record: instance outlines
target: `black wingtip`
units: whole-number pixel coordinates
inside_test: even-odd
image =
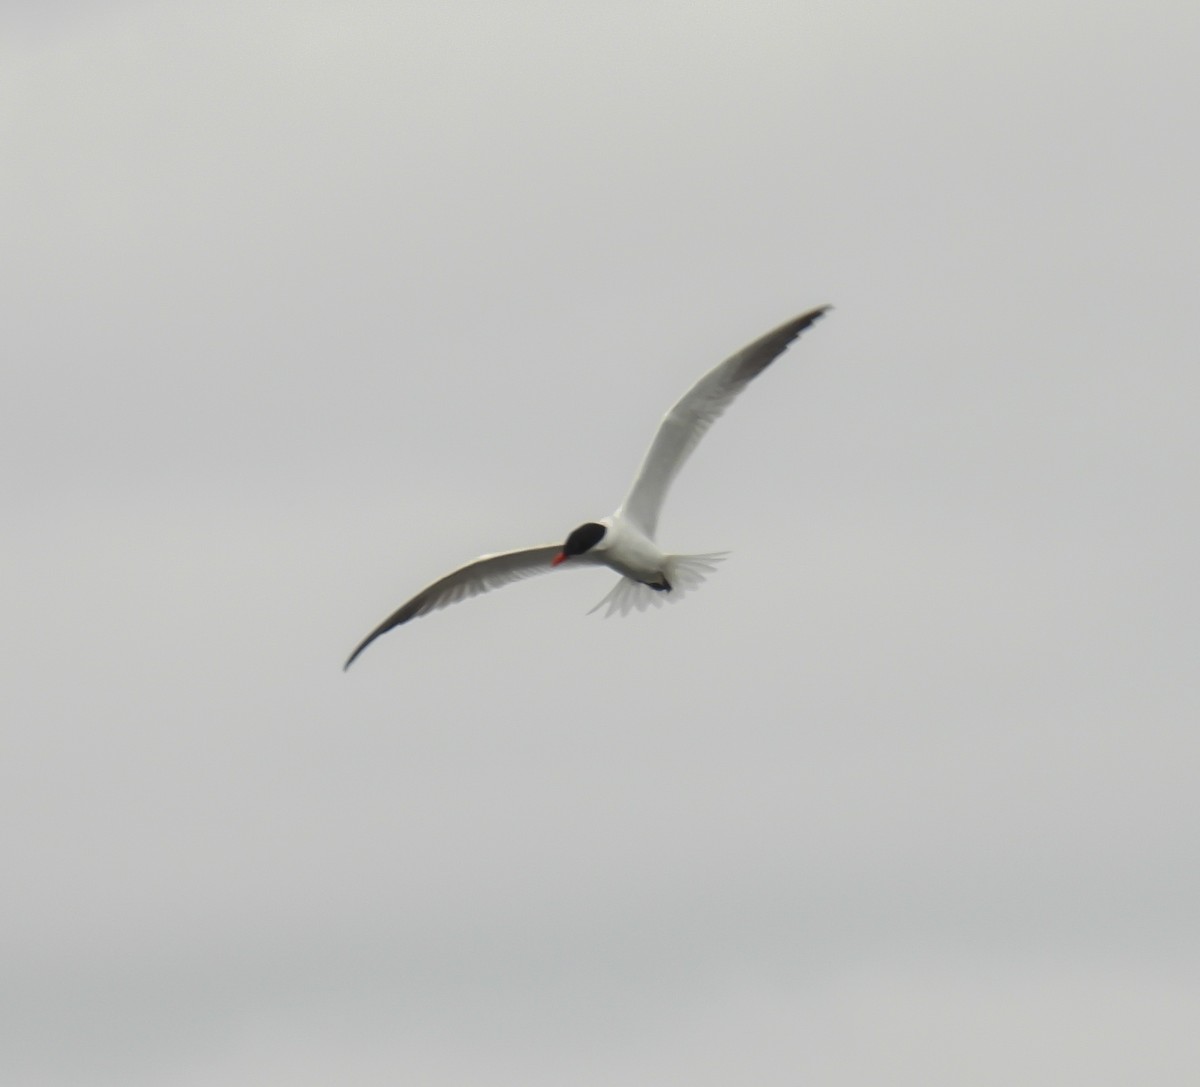
[[[359,645],[348,658],[343,666],[343,672],[346,672],[349,668],[375,637],[374,634]]]
[[[810,310],[795,317],[776,328],[751,345],[748,351],[761,347],[774,352],[753,372],[756,373],[804,332],[833,308],[832,305],[826,304]]]
[[[414,601],[420,603],[423,598],[423,593],[393,614],[370,633],[358,646],[347,660],[343,667],[343,673],[351,666],[361,653],[379,637],[411,619],[414,614],[419,614],[419,608],[413,608]]]

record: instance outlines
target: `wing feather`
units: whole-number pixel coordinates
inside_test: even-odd
[[[453,571],[429,585],[404,604],[380,624],[359,644],[343,666],[346,670],[371,642],[394,628],[422,615],[526,578],[551,571],[551,561],[562,549],[562,544],[548,544],[540,546],[483,556]]]
[[[702,437],[752,379],[758,375],[806,329],[827,312],[830,306],[822,306],[794,318],[756,340],[705,374],[665,415],[618,515],[626,517],[652,539],[656,531],[658,517],[670,485]]]

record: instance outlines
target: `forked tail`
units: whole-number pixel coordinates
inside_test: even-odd
[[[668,558],[666,573],[671,590],[656,589],[630,578],[622,577],[596,606],[587,613],[591,614],[607,606],[605,618],[615,614],[626,615],[632,610],[643,611],[650,607],[661,607],[664,603],[677,601],[688,593],[697,589],[727,556],[728,551],[708,554],[673,555]]]

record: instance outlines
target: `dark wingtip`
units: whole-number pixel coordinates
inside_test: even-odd
[[[416,615],[420,614],[427,595],[423,593],[394,613],[370,633],[359,645],[349,657],[343,667],[344,672],[348,669],[362,652],[379,637],[387,633],[396,627],[407,622]]]
[[[766,335],[751,347],[772,345],[776,355],[783,350],[805,331],[832,309],[832,305],[827,304],[815,308],[793,318]]]
[[[346,672],[358,657],[367,647],[378,636],[378,632],[374,632],[357,647],[348,658],[343,666],[343,672]]]

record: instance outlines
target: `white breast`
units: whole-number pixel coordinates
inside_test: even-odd
[[[623,518],[614,517],[606,520],[608,531],[596,550],[601,561],[623,575],[641,582],[658,581],[665,575],[667,556],[653,541]]]

